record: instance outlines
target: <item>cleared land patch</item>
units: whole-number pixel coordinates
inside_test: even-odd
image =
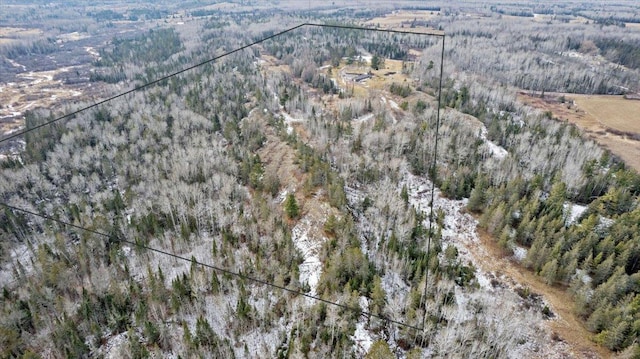
[[[588,114],[594,117],[605,126],[618,131],[640,134],[640,101],[626,99],[621,96],[603,96],[581,95],[570,95],[579,109],[583,110]]]
[[[22,81],[15,83],[0,83],[0,134],[16,129],[24,125],[23,120],[24,113],[28,110],[32,110],[36,108],[50,108],[64,100],[77,100],[84,99],[83,95],[88,89],[87,85],[83,84],[79,85],[65,85],[61,79],[56,78],[57,75],[67,72],[76,70],[72,66],[51,71],[33,72],[25,72],[18,75],[18,78]]]
[[[384,27],[398,27],[406,25],[411,25],[412,22],[416,21],[426,21],[431,19],[439,15],[439,13],[435,11],[395,11],[382,17],[373,18],[365,23],[371,25],[378,24]]]
[[[640,101],[634,100],[627,100],[620,96],[581,95],[556,93],[547,94],[543,97],[522,92],[518,94],[518,100],[532,107],[551,112],[553,117],[561,121],[567,121],[576,125],[585,132],[588,137],[594,140],[620,158],[629,166],[640,172],[640,140],[637,139],[640,133]],[[628,129],[632,131],[625,131],[620,128]]]
[[[428,21],[437,17],[440,15],[438,11],[406,11],[398,10],[384,16],[375,18],[364,22],[364,26],[379,26],[380,28],[421,33],[427,33],[440,35],[444,32],[425,26]]]
[[[42,31],[35,29],[31,29],[11,27],[0,27],[0,45],[8,45],[21,42],[24,38],[35,37],[42,35]]]
[[[634,29],[636,30],[640,30],[640,23],[625,23],[625,27],[628,28]]]

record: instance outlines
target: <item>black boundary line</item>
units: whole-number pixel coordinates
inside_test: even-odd
[[[444,41],[446,36],[444,32],[437,30],[432,32],[424,33],[409,31],[388,29],[370,28],[346,25],[338,25],[311,23],[303,23],[258,40],[218,56],[180,70],[147,83],[59,117],[47,122],[13,134],[0,140],[1,143],[35,130],[52,124],[98,106],[140,90],[204,65],[214,62],[219,59],[303,27],[310,26],[324,28],[331,28],[391,33],[441,37],[442,45],[436,126],[436,130],[432,169],[436,170],[437,148],[439,133],[440,115],[444,54],[445,45]],[[387,322],[411,328],[423,332],[426,316],[426,309],[423,316],[421,328],[348,306],[281,286],[262,280],[250,277],[218,267],[189,259],[166,251],[142,245],[120,238],[119,241],[130,244],[152,251],[198,264],[218,271],[250,280],[265,285],[271,286],[297,295],[301,295],[312,299],[354,311],[366,316],[375,317]],[[0,202],[0,204],[8,208],[26,213],[99,235],[109,237],[107,234],[75,225],[29,211]],[[432,238],[433,202],[435,191],[435,185],[432,181],[430,212],[429,234],[427,248],[427,261],[429,257],[430,243]],[[426,299],[428,280],[428,264],[427,262],[423,298]]]
[[[361,309],[335,302],[316,296],[292,289],[263,280],[209,264],[159,249],[151,247],[118,237],[117,241],[131,245],[137,248],[141,248],[187,262],[196,264],[216,271],[260,284],[273,287],[293,294],[299,296],[303,296],[311,299],[358,313],[363,316],[377,318],[386,322],[421,331],[422,328],[391,319],[384,316],[365,311]],[[71,227],[97,235],[112,239],[112,235],[70,223],[48,216],[0,202],[0,205],[12,210],[17,211],[58,223],[66,226]]]
[[[0,140],[1,143],[35,130],[68,118],[80,113],[137,91],[141,90],[178,75],[213,62],[217,60],[268,40],[292,31],[305,25],[304,23],[256,41],[202,62],[188,67],[129,90],[74,111],[49,121],[33,127],[13,134]]]
[[[266,41],[293,31],[299,28],[307,26],[356,30],[404,34],[409,34],[427,36],[445,37],[445,34],[439,31],[432,33],[422,33],[400,30],[385,29],[369,28],[345,25],[337,25],[310,23],[303,23],[280,32],[255,41],[251,43],[230,51],[223,54],[183,69],[134,88],[110,97],[66,114],[44,123],[38,125],[31,128],[22,130],[0,139],[0,144],[35,130],[69,118],[75,115],[111,101],[154,85],[158,83],[191,70],[216,61],[222,58]]]

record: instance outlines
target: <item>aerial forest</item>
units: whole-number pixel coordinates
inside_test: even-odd
[[[375,23],[384,9],[304,12],[248,11],[197,9],[169,22],[161,7],[132,13],[91,11],[91,22],[107,28],[128,21],[158,21],[153,27],[134,34],[116,34],[98,50],[87,81],[102,88],[105,98],[128,92],[97,106],[87,99],[26,111],[19,154],[2,157],[0,169],[0,358],[169,357],[196,358],[304,358],[551,357],[572,351],[547,325],[559,315],[544,295],[490,270],[476,251],[484,237],[508,262],[570,299],[570,310],[588,333],[587,341],[610,355],[640,357],[640,174],[573,124],[520,101],[518,96],[619,95],[640,91],[640,31],[619,24],[639,22],[616,14],[557,7],[547,22],[531,22],[521,8],[478,5],[473,17],[464,6],[433,7],[429,20],[410,20],[394,33]],[[0,47],[1,55],[13,61],[58,49],[54,41]],[[272,36],[306,21],[343,27],[304,26]],[[541,5],[532,12],[547,15],[551,9]],[[564,21],[579,15],[585,22]]]

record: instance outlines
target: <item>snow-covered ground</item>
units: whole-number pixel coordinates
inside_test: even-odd
[[[519,284],[508,278],[497,278],[495,273],[484,272],[476,263],[477,258],[487,257],[485,249],[481,245],[477,231],[478,222],[464,210],[468,199],[453,200],[442,197],[437,187],[434,196],[434,211],[441,210],[445,213],[442,235],[443,247],[447,245],[454,245],[458,250],[458,255],[463,263],[473,263],[475,267],[475,276],[480,287],[477,291],[470,293],[456,287],[455,295],[458,306],[456,310],[462,312],[454,315],[458,320],[466,318],[470,315],[474,318],[473,305],[467,305],[472,302],[480,303],[491,312],[490,317],[505,317],[511,322],[522,322],[527,328],[518,328],[518,332],[511,335],[519,335],[526,339],[522,344],[512,345],[511,351],[508,356],[513,358],[524,357],[546,357],[559,351],[566,352],[566,344],[549,341],[549,337],[543,329],[544,323],[539,313],[534,310],[521,311],[522,299],[515,291]],[[409,203],[426,214],[425,225],[428,225],[428,217],[432,183],[425,178],[413,175],[407,172],[404,176],[406,185],[409,191]],[[517,259],[522,259],[526,254],[526,248],[515,247],[513,252]],[[494,322],[488,322],[487,326],[502,331],[509,328],[514,329],[512,325],[499,326]],[[547,304],[543,299],[538,303],[542,306]],[[502,285],[494,286],[496,278]],[[499,335],[507,337],[511,334],[505,333]],[[485,255],[478,256],[479,252]]]
[[[519,246],[518,247],[517,245],[512,248],[513,250],[513,256],[516,261],[521,262],[525,259],[528,251],[526,248]]]
[[[586,206],[573,203],[569,202],[565,202],[563,205],[565,221],[565,224],[568,226],[575,223],[582,215],[586,211],[588,207]]]
[[[440,192],[436,187],[434,195],[434,211],[442,210],[445,214],[444,219],[444,228],[441,229],[443,246],[450,245],[456,246],[459,258],[465,263],[474,261],[474,257],[470,254],[470,248],[477,250],[484,250],[479,245],[479,238],[476,230],[478,223],[476,219],[468,213],[464,212],[468,199],[456,200],[452,200],[441,196]],[[426,214],[425,225],[428,226],[432,184],[430,181],[423,177],[416,176],[408,172],[404,174],[405,182],[402,184],[406,185],[409,193],[409,203],[417,209]],[[478,282],[486,288],[490,288],[489,280],[479,279],[487,275],[479,270],[477,270]]]
[[[358,357],[364,357],[368,352],[374,340],[370,331],[366,329],[367,320],[369,320],[364,316],[360,316],[360,317],[356,325],[356,329],[352,338],[354,342],[355,352]],[[369,303],[367,298],[362,295],[359,299],[359,304],[362,310],[369,312]]]
[[[515,290],[521,286],[505,275],[485,271],[476,261],[480,258],[491,258],[481,242],[477,231],[478,221],[464,210],[468,199],[454,200],[442,197],[437,187],[434,193],[434,211],[443,211],[445,215],[441,232],[443,249],[451,245],[457,247],[460,264],[473,264],[478,287],[472,288],[454,286],[455,305],[431,309],[442,311],[443,315],[448,320],[448,325],[433,332],[432,344],[428,350],[423,351],[423,358],[436,352],[443,353],[455,348],[461,353],[468,349],[459,348],[459,340],[467,340],[471,343],[475,341],[473,329],[477,326],[491,332],[487,339],[492,343],[504,343],[508,358],[537,358],[562,357],[569,352],[568,346],[565,342],[553,341],[540,312],[545,303],[543,298],[538,304],[527,303]],[[409,196],[409,204],[425,214],[424,226],[428,226],[431,196],[432,183],[425,178],[413,175],[407,171],[403,171],[403,180],[399,187],[406,185]],[[387,297],[387,311],[401,313],[405,308],[409,287],[398,273],[387,269],[382,278],[382,285]],[[369,345],[379,339],[386,340],[397,355],[402,354],[393,338],[381,338],[380,333],[372,332],[362,323],[358,321],[353,339],[357,355],[363,356],[365,345]],[[365,194],[365,188],[346,188],[347,196],[350,203],[359,203]],[[526,255],[526,248],[514,248],[515,256],[520,257]],[[370,225],[364,217],[358,219],[363,229]],[[364,311],[368,307],[361,303]]]
[[[390,312],[398,313],[403,311],[406,296],[409,291],[409,287],[397,272],[387,271],[381,279],[382,287],[388,297],[387,306]]]
[[[287,127],[287,133],[292,135],[293,131],[293,124],[295,123],[299,123],[304,122],[304,119],[297,119],[293,117],[285,111],[281,111],[280,114],[282,116]]]
[[[508,155],[508,151],[502,147],[496,144],[489,140],[486,136],[488,132],[485,126],[483,125],[481,129],[480,137],[487,145],[493,156],[499,159],[503,159],[504,158]]]
[[[323,265],[319,257],[319,253],[323,242],[313,239],[308,235],[313,226],[307,218],[302,218],[292,230],[292,240],[296,247],[303,254],[303,263],[299,265],[300,274],[299,279],[300,283],[307,283],[310,287],[310,295],[315,296]]]
[[[14,273],[18,265],[21,269],[19,270],[24,272],[27,276],[31,272],[32,268],[31,262],[33,257],[31,252],[26,244],[20,244],[11,249],[10,260],[7,260],[0,268],[0,286],[7,286],[14,283],[17,279],[15,278]]]

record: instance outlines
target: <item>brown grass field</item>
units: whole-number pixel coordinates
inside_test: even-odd
[[[595,118],[603,125],[618,131],[640,134],[640,100],[630,100],[626,99],[621,96],[602,96],[580,95],[570,95],[577,107]]]
[[[517,98],[525,104],[544,111],[551,111],[554,117],[561,121],[568,121],[576,125],[584,131],[586,136],[594,140],[620,158],[629,166],[640,172],[640,141],[636,139],[640,134],[640,100],[628,100],[620,96],[585,95],[565,94],[547,94],[544,99],[524,93],[520,93]],[[562,103],[558,100],[561,96],[565,96],[566,102]]]
[[[7,44],[17,43],[26,38],[40,36],[42,33],[42,31],[35,29],[30,29],[10,27],[0,27],[0,45]]]
[[[395,11],[382,17],[375,18],[368,21],[364,24],[373,25],[378,24],[383,27],[399,27],[404,24],[410,24],[414,19],[420,21],[424,21],[429,20],[439,15],[439,12],[425,11]]]
[[[640,23],[625,23],[625,27],[637,30],[640,30]]]

